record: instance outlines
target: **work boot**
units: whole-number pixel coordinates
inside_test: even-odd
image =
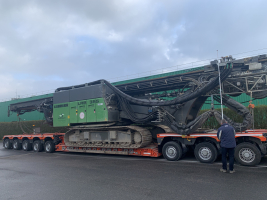
[[[226,173],[228,171],[226,170],[221,168],[220,170],[221,172]]]
[[[232,174],[235,173],[235,170],[230,170],[231,175]]]

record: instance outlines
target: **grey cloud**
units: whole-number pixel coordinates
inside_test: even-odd
[[[177,39],[173,46],[179,48],[184,54],[194,56],[200,59],[214,57],[216,57],[216,50],[219,50],[220,55],[224,56],[235,53],[239,53],[249,51],[266,47],[266,43],[263,38],[267,30],[265,23],[265,19],[267,19],[267,13],[264,11],[267,4],[267,1],[237,1],[235,4],[231,1],[215,1],[209,2],[209,6],[203,6],[203,1],[196,1],[192,7],[186,7],[186,11],[184,16],[185,22],[185,30],[177,34]],[[189,12],[189,10],[193,11],[195,12]]]
[[[79,84],[96,80],[102,78],[108,79],[137,73],[144,74],[143,72],[169,67],[179,64],[214,57],[218,48],[223,56],[224,55],[257,49],[265,47],[265,38],[266,28],[264,20],[266,16],[264,9],[266,5],[265,1],[255,1],[251,2],[239,1],[235,2],[229,1],[176,1],[172,0],[162,1],[127,1],[111,0],[89,1],[85,0],[75,1],[70,0],[44,1],[29,0],[25,1],[12,0],[6,1],[0,0],[0,63],[1,77],[5,79],[4,90],[0,91],[0,99],[14,97],[15,91],[22,95],[69,85]]]

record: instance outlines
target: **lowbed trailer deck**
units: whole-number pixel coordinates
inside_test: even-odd
[[[162,155],[162,154],[158,152],[158,148],[157,145],[153,145],[153,144],[143,148],[134,148],[136,149],[128,148],[113,148],[93,147],[70,147],[64,145],[64,144],[60,144],[56,146],[56,151],[73,152],[93,153],[112,154],[131,155],[139,156],[158,157]]]
[[[157,143],[152,143],[144,148],[107,148],[103,146],[101,147],[80,147],[66,146],[64,142],[64,137],[65,133],[54,133],[32,134],[10,135],[5,135],[3,138],[3,146],[7,149],[23,150],[28,151],[32,150],[36,152],[44,151],[48,153],[51,153],[55,151],[64,152],[72,152],[95,153],[110,154],[133,155],[138,156],[159,157],[163,155],[165,159],[172,161],[179,160],[188,150],[193,150],[197,160],[204,163],[213,163],[217,158],[220,153],[220,142],[217,137],[216,131],[206,133],[196,133],[188,135],[182,135],[174,133],[165,133],[157,134]],[[258,129],[256,130],[250,130],[240,133],[236,133],[236,139],[237,145],[235,153],[235,160],[241,164],[251,166],[259,164],[261,157],[267,154],[267,129]]]
[[[158,144],[152,144],[143,148],[116,148],[94,147],[78,147],[66,146],[64,142],[64,137],[65,133],[45,133],[41,134],[33,134],[11,135],[5,135],[2,140],[4,141],[3,146],[7,149],[13,149],[18,150],[22,149],[26,151],[32,150],[38,152],[45,150],[48,153],[52,153],[53,151],[66,152],[72,152],[95,153],[113,154],[132,155],[139,156],[158,157],[162,155],[162,154],[158,152]]]

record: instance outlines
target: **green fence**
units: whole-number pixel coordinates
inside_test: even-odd
[[[259,105],[254,108],[254,128],[257,129],[267,129],[267,105]],[[224,114],[234,121],[237,122],[242,123],[243,119],[243,117],[239,115],[235,112],[227,108],[224,108],[223,110]],[[214,117],[210,117],[203,125],[202,128],[207,128],[216,129],[220,127],[220,125]],[[203,110],[198,114],[201,114],[208,110]],[[219,111],[221,110],[219,109],[215,109]]]

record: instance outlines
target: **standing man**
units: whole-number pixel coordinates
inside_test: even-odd
[[[234,153],[236,145],[235,135],[235,131],[233,127],[228,124],[226,120],[223,119],[221,122],[221,126],[218,130],[217,135],[218,138],[221,142],[222,161],[222,169],[219,170],[222,172],[227,172],[227,161],[226,156],[228,152],[229,158],[229,167],[230,173],[234,173],[235,172],[233,166],[234,168]]]

